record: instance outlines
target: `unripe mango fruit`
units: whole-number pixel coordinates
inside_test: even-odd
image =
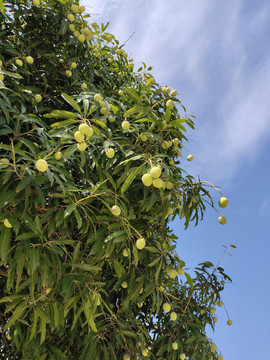
[[[35,165],[37,169],[38,170],[42,172],[44,172],[48,169],[48,165],[47,161],[43,159],[40,159],[36,161]]]
[[[120,207],[116,205],[114,205],[114,207],[113,205],[111,209],[110,209],[113,215],[118,216],[120,215],[121,211]]]
[[[93,134],[93,130],[88,124],[84,123],[83,123],[81,124],[80,124],[78,129],[82,134],[86,135],[87,138],[90,138]]]
[[[154,178],[159,178],[161,174],[162,170],[160,167],[156,166],[154,167],[152,167],[150,171],[151,176]]]
[[[148,187],[149,186],[151,186],[153,182],[153,178],[152,178],[151,174],[144,174],[142,177],[142,181],[144,185]]]

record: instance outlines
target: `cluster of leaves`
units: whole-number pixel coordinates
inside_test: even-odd
[[[182,218],[186,228],[193,219],[197,223],[202,218],[206,202],[213,204],[209,192],[198,182],[181,168],[181,152],[185,138],[186,126],[194,128],[192,116],[188,116],[179,99],[156,83],[145,64],[137,72],[133,72],[133,63],[113,35],[107,32],[108,25],[87,24],[88,15],[74,10],[78,3],[71,0],[44,0],[38,7],[25,0],[1,1],[0,6],[0,205],[0,318],[1,322],[0,355],[1,359],[119,359],[123,357],[134,359],[179,359],[180,353],[191,359],[217,359],[219,354],[211,348],[211,340],[206,337],[205,328],[207,324],[214,325],[210,310],[223,288],[221,281],[230,280],[223,270],[204,263],[196,271],[197,277],[193,279],[183,269],[186,263],[175,254],[176,240],[169,227],[169,221],[178,215]],[[161,166],[163,187],[144,186],[140,178],[154,166]],[[83,122],[93,128],[93,136],[85,140],[87,147],[80,152],[74,134]],[[34,165],[39,158],[48,162],[48,170],[40,173]],[[166,301],[178,315],[174,322],[162,306]],[[145,238],[146,246],[140,250],[135,246],[138,238]],[[110,211],[113,205],[118,205],[122,213],[117,217]],[[170,277],[169,272],[175,268],[182,276]],[[130,122],[130,128],[124,131],[121,125],[124,120]],[[114,148],[115,155],[109,158],[105,152]],[[169,99],[179,107],[165,106]],[[100,94],[102,101],[95,101],[94,94]],[[177,342],[178,349],[172,350],[172,342]],[[68,14],[74,15],[74,21],[68,21]],[[58,160],[53,156],[57,153],[63,156]]]

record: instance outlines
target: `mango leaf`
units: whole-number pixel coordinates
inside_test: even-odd
[[[4,74],[11,77],[18,79],[23,79],[23,78],[20,74],[7,71],[0,71],[0,74]]]
[[[119,112],[119,108],[116,106],[112,104],[110,104],[110,107],[114,114],[114,115],[118,113],[116,112]]]
[[[143,106],[137,105],[133,107],[126,111],[123,116],[126,117],[127,117],[137,112],[143,111],[147,109]]]
[[[140,104],[142,104],[142,100],[141,99],[138,95],[135,90],[132,89],[127,87],[123,87],[124,91],[130,95],[132,97]],[[124,116],[126,116],[125,113]]]
[[[186,272],[184,274],[187,280],[187,281],[185,282],[189,284],[191,289],[193,289],[193,281],[190,275]]]
[[[122,194],[128,189],[132,182],[135,178],[140,172],[142,168],[142,166],[140,166],[138,167],[133,169],[129,174],[126,179],[121,188],[121,194]]]
[[[77,144],[73,144],[67,148],[63,153],[63,158],[65,159],[69,159],[77,149]]]
[[[23,301],[20,305],[17,306],[15,310],[14,310],[12,315],[9,319],[7,323],[5,325],[3,329],[3,331],[4,331],[8,330],[11,326],[13,324],[24,314],[27,308],[27,301]]]
[[[5,229],[0,233],[0,256],[3,261],[6,262],[9,250],[10,250],[11,236],[11,230],[7,228],[3,228]]]
[[[5,303],[9,302],[14,303],[19,301],[20,300],[26,299],[26,296],[24,295],[11,295],[9,296],[5,296],[7,297],[0,298],[0,303]]]
[[[159,262],[161,257],[159,257],[157,258],[149,264],[148,263],[148,267],[150,267],[154,266]]]
[[[50,125],[52,128],[59,127],[64,127],[68,125],[73,124],[77,122],[75,119],[71,118],[71,119],[64,120],[59,122],[54,123]]]
[[[30,339],[29,339],[30,341],[35,337],[36,333],[37,326],[38,320],[38,316],[36,311],[34,308],[34,316],[33,316],[34,318],[32,323],[30,335]]]
[[[118,260],[114,260],[113,265],[113,266],[118,278],[121,278],[126,272],[123,266]]]
[[[64,218],[68,217],[76,208],[77,204],[75,203],[71,203],[73,204],[70,204],[67,208],[64,213]]]
[[[14,230],[16,235],[18,234],[19,230],[19,224],[18,220],[14,217],[9,216],[8,219],[12,226],[13,230]]]
[[[120,231],[114,231],[113,233],[106,237],[105,241],[104,241],[105,243],[113,239],[114,238],[118,237],[122,237],[122,236],[127,234],[122,230],[118,230]]]
[[[40,339],[40,345],[45,341],[46,337],[46,322],[43,318],[39,319],[41,320],[40,323],[40,330],[41,334]]]
[[[89,314],[88,322],[92,330],[96,333],[98,333],[98,330],[95,323],[92,313]]]
[[[23,178],[17,186],[15,190],[16,192],[17,193],[18,193],[24,189],[26,187],[32,182],[33,178],[32,176],[25,176],[27,177]]]
[[[81,114],[81,110],[79,106],[74,99],[70,96],[64,93],[61,93],[61,95],[73,108]]]
[[[30,257],[30,264],[32,271],[36,271],[35,270],[39,264],[40,253],[39,248],[31,248],[30,251],[29,255]]]
[[[99,120],[95,119],[91,119],[91,123],[92,122],[107,130],[108,128],[106,125],[106,124]],[[94,131],[94,126],[93,129]]]
[[[183,119],[177,119],[172,121],[168,124],[171,126],[177,127],[184,131],[186,131],[186,129],[182,124],[186,121]]]
[[[156,119],[142,118],[141,119],[135,120],[134,123],[147,122],[157,123],[157,120]]]
[[[167,106],[165,116],[165,121],[168,122],[171,117],[171,111]]]
[[[78,229],[80,229],[82,225],[82,219],[80,213],[76,210],[75,209],[74,213],[77,221]]]
[[[73,118],[73,119],[77,118],[77,114],[68,111],[60,110],[54,110],[50,113],[47,113],[43,115],[44,117],[49,118],[68,118],[66,119]]]
[[[17,274],[16,282],[16,286],[15,291],[17,292],[19,291],[19,287],[22,276],[24,265],[25,260],[25,256],[20,252],[18,257],[17,259],[16,276]]]
[[[61,359],[65,360],[66,359],[67,359],[65,355],[59,348],[54,345],[50,344],[48,344],[48,347],[51,352],[56,356],[55,358],[60,360]]]
[[[72,264],[73,269],[74,268],[78,268],[86,271],[94,272],[102,270],[101,269],[101,268],[97,266],[93,266],[88,264]]]
[[[2,191],[0,194],[0,209],[6,205],[6,203],[9,203],[16,195],[16,193],[15,192],[11,190],[12,191]]]
[[[31,238],[35,238],[39,236],[34,232],[32,230],[31,232],[23,233],[19,235],[15,238],[15,241],[26,240]]]
[[[28,214],[20,214],[21,218],[27,227],[36,234],[38,233],[37,225],[36,224]]]
[[[153,77],[150,77],[147,81],[145,85],[145,86],[149,86],[153,81]],[[150,69],[149,67],[148,71]]]
[[[15,278],[16,262],[14,258],[13,259],[10,264],[8,270],[8,275],[7,279],[6,288],[8,292],[9,294],[10,292],[10,291],[13,287],[14,280]]]
[[[161,269],[163,264],[163,260],[161,260],[155,274],[155,279],[157,282]]]
[[[4,16],[5,13],[5,8],[3,4],[3,0],[0,0],[0,10]]]
[[[59,327],[59,311],[56,301],[54,304],[53,302],[53,306],[54,324],[56,329],[60,328]]]

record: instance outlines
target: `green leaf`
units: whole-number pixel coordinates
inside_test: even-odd
[[[160,260],[161,257],[159,257],[157,258],[149,264],[148,263],[148,267],[152,267],[156,265]]]
[[[15,238],[15,241],[26,240],[31,238],[35,238],[39,236],[34,232],[31,231],[31,232],[24,233],[19,235]]]
[[[5,229],[0,233],[0,256],[2,260],[6,263],[8,255],[9,249],[10,251],[11,235],[11,230],[7,228],[3,228]]]
[[[77,118],[77,114],[72,113],[72,112],[61,110],[55,110],[50,113],[47,113],[43,115],[44,117],[51,118],[68,118],[66,119],[73,118],[73,119]]]
[[[64,93],[61,93],[61,95],[73,108],[81,114],[81,110],[79,106],[74,99],[70,96]]]
[[[36,271],[35,270],[39,264],[40,253],[39,248],[31,248],[30,251],[29,255],[30,257],[30,264],[32,271]]]
[[[68,125],[73,124],[78,122],[74,119],[68,119],[66,120],[65,120],[51,124],[50,126],[53,128],[58,127],[66,127]]]
[[[0,10],[4,16],[5,13],[5,8],[3,4],[3,0],[0,0]]]
[[[38,316],[36,311],[34,308],[34,314],[33,318],[34,317],[31,328],[30,336],[29,341],[30,341],[35,337],[36,333],[38,318]]]
[[[40,323],[40,330],[41,334],[40,339],[40,345],[45,341],[46,337],[46,322],[43,318],[39,319],[41,320]]]
[[[45,310],[42,309],[37,307],[36,310],[37,308],[37,312],[40,318],[44,320],[46,323],[50,323],[50,319],[46,313]]]
[[[142,102],[141,98],[137,95],[136,91],[132,89],[127,87],[123,87],[124,91],[130,95],[132,97],[140,104],[142,104]],[[125,113],[124,116],[126,116]]]
[[[74,213],[77,221],[78,229],[80,229],[82,225],[82,219],[80,213],[76,210],[74,210]]]
[[[21,218],[27,227],[36,234],[38,233],[37,225],[36,224],[29,215],[25,214],[21,214]]]
[[[97,266],[93,266],[88,264],[72,264],[72,267],[75,268],[79,268],[79,269],[92,272],[96,272],[101,270],[101,268]]]
[[[19,230],[19,223],[16,218],[9,216],[8,219],[12,226],[13,230],[14,230],[16,235],[18,234]]]
[[[96,333],[98,333],[98,330],[95,323],[92,313],[90,313],[88,318],[88,322],[92,330]]]
[[[64,159],[68,159],[74,154],[77,149],[77,144],[74,144],[70,146],[63,152],[63,157]]]
[[[167,106],[165,116],[165,121],[168,122],[171,117],[171,111]]]
[[[155,280],[158,281],[158,278],[163,264],[163,260],[161,260],[155,274]]]
[[[0,303],[5,303],[9,302],[14,303],[20,301],[18,300],[22,300],[26,298],[26,296],[24,295],[12,295],[8,296],[5,297],[1,298],[0,299]]]
[[[126,117],[127,117],[135,113],[146,110],[147,109],[143,106],[137,105],[133,107],[126,111],[123,116]]]
[[[4,74],[11,77],[18,79],[23,79],[23,78],[20,74],[7,71],[1,71],[0,69],[0,74]]]
[[[145,118],[141,118],[141,119],[134,121],[134,123],[147,122],[157,123],[157,120],[153,119]]]
[[[18,292],[19,290],[20,283],[22,276],[24,265],[25,260],[25,256],[20,252],[17,260],[16,275],[17,275],[16,282],[16,286],[15,291]]]
[[[2,191],[0,194],[0,209],[13,200],[13,199],[16,195],[16,192],[12,190],[10,191]]]
[[[17,259],[13,258],[9,266],[8,271],[8,275],[6,284],[6,288],[9,294],[13,286],[13,285],[15,277],[16,264],[16,260]]]
[[[114,231],[113,233],[106,237],[105,241],[104,241],[105,243],[117,237],[122,237],[123,235],[126,236],[126,233],[124,231],[120,230],[118,231]]]
[[[57,306],[57,304],[55,301],[53,304],[53,315],[55,328],[58,329],[59,327],[59,310]]]
[[[99,120],[95,119],[91,119],[91,123],[92,122],[107,130],[108,128],[106,125],[106,124]],[[93,127],[93,131],[95,128],[96,127]],[[99,133],[100,135],[100,132]]]
[[[73,252],[73,254],[72,258],[73,262],[76,262],[80,252],[80,242],[78,242]]]
[[[3,331],[4,331],[8,330],[11,326],[12,325],[24,314],[27,308],[27,301],[23,301],[20,305],[17,306],[15,310],[14,310],[12,315],[9,319],[7,323],[5,325],[3,329]]]
[[[118,260],[114,260],[113,265],[113,266],[118,278],[121,278],[126,272],[123,266]]]
[[[56,356],[55,358],[60,360],[61,359],[65,360],[66,359],[67,359],[65,355],[57,346],[50,344],[48,344],[48,347],[51,352]]]
[[[119,108],[116,106],[112,104],[110,104],[110,108],[111,108],[115,116],[117,113],[118,111],[119,113]]]
[[[182,124],[186,121],[183,119],[177,119],[175,120],[174,120],[170,122],[169,123],[170,127],[171,126],[177,127],[184,131],[186,131],[186,129]]]
[[[25,176],[27,177],[23,178],[17,186],[15,190],[16,192],[17,193],[18,193],[24,189],[26,187],[32,182],[33,178],[32,176]]]
[[[193,281],[190,275],[186,272],[184,274],[187,280],[187,281],[185,282],[189,284],[191,289],[193,289]]]
[[[151,246],[145,246],[145,248],[144,249],[153,253],[161,252],[156,248]]]
[[[71,204],[67,207],[67,208],[64,213],[64,218],[68,217],[76,208],[77,204],[75,203]]]
[[[142,166],[140,166],[138,167],[133,169],[129,174],[126,179],[121,188],[121,194],[122,194],[128,189],[132,182],[135,178],[140,172],[142,168]]]

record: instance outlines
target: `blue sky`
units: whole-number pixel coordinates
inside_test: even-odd
[[[189,134],[189,150],[194,156],[194,162],[181,164],[192,174],[220,186],[222,191],[230,200],[230,205],[222,212],[229,222],[223,227],[217,221],[217,213],[209,208],[203,221],[195,228],[191,227],[185,232],[181,222],[176,220],[171,224],[179,238],[177,247],[179,255],[185,260],[188,267],[192,268],[202,261],[209,260],[216,264],[223,252],[223,245],[234,244],[239,248],[225,256],[221,264],[233,280],[233,284],[226,287],[223,293],[223,300],[234,324],[229,328],[226,323],[227,318],[224,309],[217,310],[219,319],[214,335],[210,330],[208,335],[216,342],[225,360],[253,359],[260,360],[270,359],[270,325],[268,312],[270,239],[268,225],[270,214],[270,190],[269,186],[270,170],[270,115],[269,106],[270,84],[270,0],[228,0],[224,2],[213,0],[151,0],[83,0],[86,11],[92,14],[91,19],[100,23],[110,21],[109,29],[123,44],[135,30],[134,35],[125,46],[125,50],[138,66],[141,60],[154,67],[152,72],[158,83],[175,88],[188,112],[196,115],[196,131]],[[219,195],[213,190],[212,195],[217,202]]]

